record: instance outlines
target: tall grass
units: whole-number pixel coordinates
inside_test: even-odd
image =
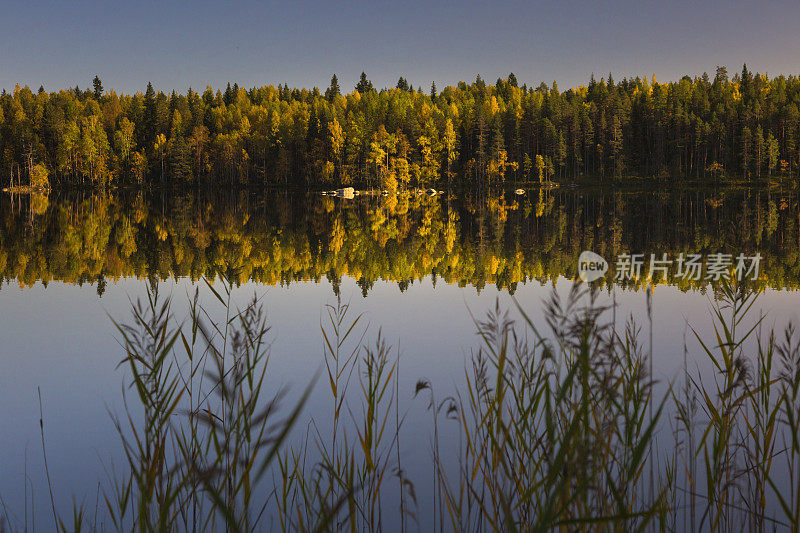
[[[414,509],[406,503],[415,500],[414,485],[406,477],[401,467],[400,432],[403,421],[397,403],[398,385],[397,369],[399,357],[392,358],[392,351],[380,331],[374,344],[364,342],[366,327],[358,330],[362,315],[349,319],[349,304],[343,304],[339,298],[335,306],[328,306],[322,328],[324,360],[327,372],[331,405],[331,430],[329,435],[324,434],[313,419],[301,445],[290,449],[282,456],[280,474],[276,484],[281,487],[278,507],[281,527],[293,530],[326,530],[377,531],[383,529],[387,505],[399,511],[390,520],[398,519],[400,530],[404,530],[407,517],[414,517]],[[396,477],[398,505],[385,501],[383,494],[391,479]],[[358,387],[348,403],[348,393],[354,374]],[[399,529],[392,521],[391,529]]]
[[[303,407],[311,386],[285,413],[280,407],[285,391],[279,390],[266,397],[263,389],[269,362],[268,326],[260,301],[255,298],[243,309],[233,308],[231,283],[224,281],[221,293],[209,282],[206,287],[223,308],[222,319],[199,303],[199,290],[191,301],[187,325],[176,322],[168,299],[161,298],[156,287],[148,291],[146,300],[132,303],[133,319],[130,324],[116,324],[126,356],[120,364],[127,367],[137,406],[128,408],[124,417],[114,418],[126,454],[128,475],[114,478],[104,498],[111,525],[116,530],[204,530],[248,531],[266,527],[262,521],[272,490],[260,482],[273,463]]]
[[[312,531],[659,530],[758,531],[781,529],[800,531],[800,339],[791,325],[780,336],[765,327],[764,316],[754,314],[757,293],[745,286],[722,285],[711,303],[712,327],[706,331],[690,330],[712,373],[690,368],[689,342],[683,342],[684,372],[674,383],[655,383],[652,368],[652,294],[648,294],[649,339],[632,318],[618,327],[614,306],[600,305],[598,291],[577,283],[566,296],[554,291],[544,307],[544,328],[536,324],[518,303],[513,315],[498,304],[481,318],[473,318],[480,342],[466,362],[461,385],[442,394],[427,378],[410,387],[401,380],[399,351],[388,344],[380,328],[373,339],[364,318],[340,300],[325,308],[320,326],[322,346],[318,376],[292,401],[287,390],[272,386],[270,331],[262,301],[255,297],[243,308],[236,307],[231,283],[223,279],[220,284],[205,284],[212,302],[201,302],[199,290],[190,297],[187,316],[179,320],[155,284],[143,300],[131,303],[132,320],[115,324],[125,355],[120,364],[128,378],[124,413],[113,418],[125,452],[125,464],[109,469],[101,517],[88,524],[89,511],[81,505],[56,521],[60,530],[105,529],[132,531]],[[429,410],[430,438],[430,479],[411,479],[403,465],[406,415],[400,404],[414,398]],[[326,398],[327,411],[301,414],[312,391]],[[4,510],[0,529],[14,526]]]
[[[508,315],[497,307],[476,324],[484,345],[475,353],[466,372],[466,388],[446,408],[448,414],[458,425],[465,443],[456,469],[450,469],[441,455],[435,456],[448,527],[455,530],[583,528],[613,526],[627,530],[647,527],[664,509],[663,489],[652,498],[645,498],[645,466],[652,457],[650,444],[665,402],[659,401],[652,421],[648,415],[648,406],[655,400],[635,328],[631,325],[621,334],[599,320],[605,310],[600,306],[574,307],[580,300],[577,287],[565,302],[556,293],[547,305],[549,335],[541,334],[520,307],[531,336],[520,336]]]

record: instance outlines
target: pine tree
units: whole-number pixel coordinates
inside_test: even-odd
[[[753,142],[752,133],[749,127],[745,126],[742,131],[741,142],[741,161],[743,173],[746,178],[749,177],[751,154]]]
[[[526,181],[530,179],[533,167],[533,164],[528,153],[525,153],[523,160],[523,177]]]
[[[144,113],[143,136],[139,144],[147,147],[151,147],[155,141],[157,118],[157,113],[155,96],[155,92],[151,82],[149,82],[144,96]]]
[[[96,75],[93,80],[93,85],[94,95],[95,99],[99,101],[103,95],[104,89],[100,78]]]
[[[558,132],[558,137],[556,149],[556,159],[560,170],[563,170],[566,161],[567,151],[567,146],[562,132]],[[563,173],[559,174],[563,176]]]
[[[760,178],[764,160],[765,154],[765,147],[763,131],[761,125],[758,125],[755,135],[755,148],[754,146],[756,171],[758,177]]]
[[[771,173],[776,167],[778,163],[779,155],[779,144],[777,140],[772,133],[769,133],[766,142],[767,157],[768,167],[768,176],[771,177]]]
[[[192,155],[189,147],[183,135],[178,134],[171,141],[169,165],[172,179],[179,182],[188,181],[192,178],[192,171],[191,167]]]
[[[233,98],[233,94],[231,86],[229,82],[227,84],[223,99],[225,104],[228,105],[232,104]]]
[[[337,75],[334,73],[331,79],[329,88],[325,91],[325,96],[329,101],[333,101],[335,97],[340,95],[340,89]]]
[[[373,85],[371,81],[367,79],[366,73],[362,71],[359,82],[355,87],[355,90],[362,94],[373,90]]]

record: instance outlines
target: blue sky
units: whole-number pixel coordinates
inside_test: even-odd
[[[752,71],[793,74],[798,72],[800,3],[796,2],[631,2],[576,1],[548,2],[191,2],[110,2],[100,5],[88,2],[5,2],[0,10],[0,87],[10,89],[17,83],[54,90],[77,85],[88,87],[97,73],[107,89],[128,92],[143,90],[148,80],[163,91],[222,86],[229,80],[245,87],[270,83],[302,87],[326,87],[333,72],[338,73],[342,89],[351,89],[363,69],[378,88],[393,85],[401,74],[413,84],[428,87],[433,79],[441,87],[480,75],[490,82],[513,71],[522,84],[558,81],[561,89],[586,82],[593,71],[599,77],[611,72],[617,77],[655,74],[662,81],[714,71],[716,65],[727,65],[731,73],[739,71],[744,61]]]

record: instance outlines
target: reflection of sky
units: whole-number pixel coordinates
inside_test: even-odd
[[[120,412],[123,371],[114,369],[122,356],[107,314],[124,321],[129,317],[128,298],[144,294],[145,285],[141,281],[127,280],[109,284],[101,300],[92,286],[80,287],[53,282],[45,289],[41,284],[21,290],[14,285],[4,285],[0,291],[0,452],[0,493],[9,509],[21,516],[23,505],[23,470],[27,462],[36,501],[37,520],[48,520],[47,488],[42,467],[38,417],[37,386],[42,388],[48,458],[57,505],[66,513],[73,494],[93,511],[98,480],[105,480],[101,464],[113,457],[120,461],[119,444],[106,409]],[[455,385],[462,382],[465,357],[478,343],[467,308],[479,317],[493,305],[499,291],[489,286],[480,295],[473,289],[438,283],[434,290],[429,279],[414,284],[402,295],[396,284],[377,282],[365,300],[353,280],[345,278],[342,283],[343,300],[351,299],[353,312],[363,312],[371,327],[368,337],[374,340],[379,325],[389,343],[401,349],[401,398],[411,421],[426,417],[424,400],[411,401],[414,383],[422,376],[432,381],[440,397],[452,393]],[[322,350],[319,323],[324,304],[335,301],[329,283],[294,283],[287,287],[268,287],[249,284],[235,292],[238,302],[245,303],[255,291],[264,295],[274,339],[270,383],[302,387],[320,366]],[[678,377],[683,364],[683,340],[686,320],[701,331],[709,325],[708,297],[696,292],[683,293],[671,286],[658,286],[654,298],[655,374],[665,382]],[[426,482],[428,473],[421,466],[429,453],[428,427],[419,424],[406,427],[404,457],[414,465],[404,464],[413,480],[415,473]],[[798,322],[800,294],[771,291],[762,296],[758,305],[770,314],[768,321],[782,327],[789,319]],[[515,296],[537,324],[543,324],[540,302],[549,295],[549,286],[519,285]],[[619,321],[631,313],[643,322],[643,343],[647,333],[644,292],[617,292]],[[161,285],[176,296],[176,315],[183,316],[189,281]],[[326,391],[322,389],[311,399],[310,412],[327,412]],[[510,307],[512,302],[504,290],[500,295],[502,305]],[[570,283],[563,280],[556,287],[565,296]],[[689,340],[690,354],[698,354],[697,345]],[[696,359],[701,368],[707,366],[702,359]]]

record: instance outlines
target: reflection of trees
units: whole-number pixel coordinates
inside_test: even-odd
[[[350,201],[312,195],[293,195],[282,192],[255,197],[243,193],[208,197],[187,194],[166,198],[127,192],[111,195],[51,197],[49,206],[20,207],[3,197],[0,208],[0,276],[25,284],[56,279],[74,283],[93,283],[104,278],[188,276],[195,279],[222,270],[234,274],[240,283],[249,280],[270,284],[284,284],[299,280],[331,280],[336,288],[342,276],[355,278],[365,293],[377,279],[396,281],[402,289],[426,276],[461,285],[511,287],[533,279],[543,282],[562,276],[573,277],[580,250],[592,249],[612,262],[619,253],[707,253],[720,251],[762,254],[762,283],[775,287],[797,287],[800,280],[797,198],[738,191],[708,196],[700,190],[681,193],[572,192],[557,190],[523,197],[450,199],[424,196],[361,197]],[[680,280],[678,284],[688,289],[693,282]]]

